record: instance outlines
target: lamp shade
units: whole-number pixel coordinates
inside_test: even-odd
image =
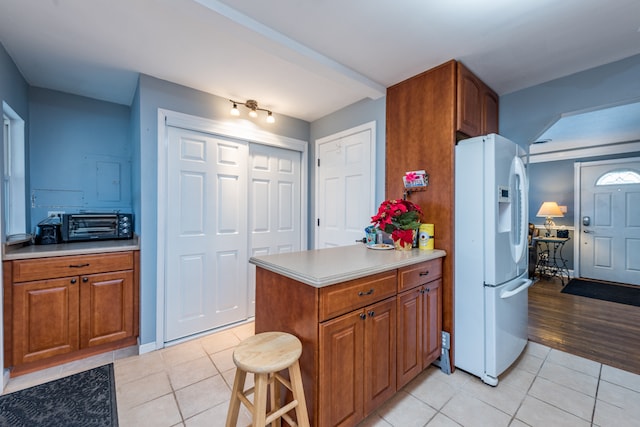
[[[539,210],[536,215],[538,217],[562,217],[564,216],[557,203],[555,202],[543,202]]]

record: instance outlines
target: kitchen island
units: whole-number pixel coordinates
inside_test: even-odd
[[[369,249],[362,244],[348,246],[254,257],[249,261],[256,266],[256,307],[255,332],[282,331],[294,334],[302,341],[303,349],[300,361],[309,416],[313,426],[352,426],[361,421],[440,356],[442,320],[442,259],[446,254],[441,250],[386,251]]]

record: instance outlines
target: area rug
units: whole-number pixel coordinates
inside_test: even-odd
[[[624,285],[606,282],[577,279],[573,278],[567,284],[560,292],[613,302],[636,306],[640,306],[640,286],[635,287],[631,285]]]
[[[108,427],[118,426],[115,385],[113,369],[113,363],[22,390],[0,396],[0,426],[25,427],[44,426],[87,427],[91,426]]]

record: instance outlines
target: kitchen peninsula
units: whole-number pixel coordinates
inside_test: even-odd
[[[392,396],[404,385],[440,356],[442,320],[442,259],[446,254],[441,250],[386,251],[369,249],[363,243],[348,246],[253,257],[249,261],[256,266],[256,306],[255,325],[256,333],[276,330],[292,333],[302,341],[303,349],[300,362],[310,422],[316,426],[354,426]]]

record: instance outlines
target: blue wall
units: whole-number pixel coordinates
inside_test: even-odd
[[[2,103],[6,103],[25,122],[24,137],[27,142],[29,138],[29,105],[28,101],[29,93],[29,87],[12,60],[2,45],[0,43],[0,102],[0,111],[2,108]],[[25,173],[26,189],[29,189],[29,166],[27,161]],[[3,150],[0,150],[0,165],[4,163],[4,155]],[[4,241],[5,233],[4,226],[0,233],[1,241]],[[26,206],[24,211],[28,211],[28,191],[25,195]],[[0,131],[0,147],[4,147],[3,135]],[[5,224],[4,213],[4,209],[0,209],[2,217],[2,224]],[[29,156],[28,145],[25,149],[25,157]],[[0,187],[0,194],[4,191]],[[4,200],[3,194],[0,200]]]
[[[344,108],[311,123],[310,131],[309,172],[309,213],[312,222],[315,210],[315,140],[370,122],[376,120],[376,181],[375,185],[376,191],[375,197],[377,205],[384,200],[385,192],[385,154],[386,132],[386,97],[382,97],[377,100],[365,99]],[[308,240],[310,248],[314,247],[315,227],[311,222],[308,231]]]
[[[105,211],[120,210],[126,212],[132,212],[131,174],[132,146],[130,132],[130,107],[40,88],[31,88],[29,95],[30,105],[30,136],[29,140],[30,154],[29,162],[31,169],[31,222],[32,228],[51,211],[77,212],[82,211]]]
[[[500,134],[525,147],[537,139],[540,134],[563,114],[584,110],[595,109],[605,106],[640,100],[640,54],[632,57],[588,70],[525,89],[500,97]],[[573,160],[529,164],[530,186],[530,221],[541,225],[543,221],[534,216],[543,200],[560,200],[568,206],[567,216],[555,222],[573,226]],[[634,156],[639,153],[630,153],[626,155],[588,158],[581,158],[580,161],[601,160],[606,158],[627,157]]]
[[[565,113],[591,109],[627,102],[637,101],[640,97],[640,54],[629,58],[577,73],[505,95],[500,97],[500,134],[524,146],[537,140],[544,130]]]
[[[505,95],[500,97],[500,134],[525,147],[537,139],[545,129],[566,113],[596,109],[611,105],[640,101],[640,54],[632,57],[571,75]],[[528,164],[528,173],[530,182],[529,213],[529,221],[540,226],[544,223],[544,219],[535,217],[542,201],[556,201],[561,205],[567,205],[567,213],[564,218],[554,218],[556,225],[573,227],[575,214],[574,199],[574,161],[590,161],[614,158],[639,156],[640,153],[629,153],[625,155],[605,156]],[[563,253],[570,261],[570,268],[573,268],[572,250],[573,246],[570,241]]]
[[[156,265],[157,251],[157,171],[158,152],[157,117],[159,108],[216,120],[232,121],[243,120],[248,125],[255,126],[272,133],[306,141],[309,137],[309,122],[276,114],[276,123],[269,124],[230,117],[229,112],[231,105],[227,99],[141,74],[138,88],[133,103],[132,126],[139,129],[139,152],[135,153],[136,161],[134,168],[134,188],[140,192],[140,208],[135,210],[140,219],[138,231],[141,236],[141,328],[140,342],[145,345],[156,341],[157,286],[162,285],[157,283]]]

